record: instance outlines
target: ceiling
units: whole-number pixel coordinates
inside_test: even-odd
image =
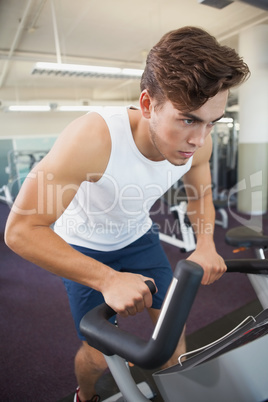
[[[138,68],[143,68],[147,52],[160,38],[165,32],[187,25],[193,25],[203,27],[216,37],[223,44],[238,49],[238,36],[241,31],[255,24],[268,24],[268,11],[236,0],[231,4],[221,9],[214,8],[200,3],[196,0],[119,0],[0,0],[0,100],[3,108],[5,104],[24,103],[65,102],[91,104],[103,104],[115,102],[128,102],[137,100],[139,96],[139,79],[125,79],[66,77],[31,74],[34,64],[39,61],[84,64]]]

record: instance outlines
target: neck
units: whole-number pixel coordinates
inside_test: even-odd
[[[159,154],[152,141],[150,133],[149,125],[149,121],[142,116],[140,110],[130,110],[128,111],[131,129],[134,141],[138,149],[144,157],[150,160],[155,161],[161,161],[165,159]]]

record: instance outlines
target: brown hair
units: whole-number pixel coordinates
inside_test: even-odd
[[[150,96],[156,100],[159,107],[167,100],[170,100],[174,106],[179,108],[184,111],[196,110],[200,107],[210,98],[214,96],[221,90],[227,90],[240,84],[247,79],[250,73],[247,65],[237,53],[234,49],[220,45],[214,37],[202,29],[194,27],[186,27],[172,31],[164,35],[160,41],[152,48],[148,55],[144,72],[141,81],[141,91],[147,89]]]

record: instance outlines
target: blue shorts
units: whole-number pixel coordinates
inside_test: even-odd
[[[155,280],[158,291],[153,297],[153,302],[152,307],[156,309],[160,309],[162,305],[167,290],[172,279],[173,273],[169,262],[159,240],[158,226],[154,223],[150,230],[140,238],[131,244],[119,250],[106,252],[98,251],[82,247],[72,245],[76,250],[105,264],[118,271],[125,272],[129,272],[146,276]],[[63,278],[63,281],[66,288],[69,299],[70,306],[78,335],[81,340],[85,340],[79,329],[79,325],[82,318],[87,312],[96,306],[104,302],[104,299],[101,293],[91,288],[73,281]]]

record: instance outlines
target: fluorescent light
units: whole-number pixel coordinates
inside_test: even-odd
[[[44,105],[13,105],[6,107],[6,110],[12,112],[50,112],[48,111],[55,112],[59,111],[62,112],[83,112],[94,111],[99,112],[103,110],[103,106],[78,105],[60,105],[56,104]],[[54,107],[52,106],[55,105]]]
[[[10,111],[14,111],[27,112],[46,112],[51,110],[50,106],[48,105],[12,105],[7,108],[9,112]]]
[[[139,69],[129,69],[126,68],[122,69],[122,74],[128,76],[132,76],[141,77],[143,73],[143,70]]]
[[[110,67],[96,66],[80,65],[74,64],[52,63],[38,62],[35,66],[36,69],[44,70],[49,72],[53,70],[57,72],[67,72],[80,73],[78,72],[84,73],[82,72],[105,74],[119,74],[122,70],[119,68]]]
[[[81,105],[82,106],[77,106],[73,105],[75,106],[69,105],[71,106],[58,106],[57,110],[62,111],[89,111],[90,109],[90,107],[89,106],[85,106]]]
[[[100,106],[94,106],[76,105],[66,105],[62,106],[58,106],[57,110],[60,111],[70,112],[71,111],[75,111],[80,112],[78,111],[84,112],[91,111],[100,110],[103,108]]]
[[[101,77],[124,78],[140,78],[143,72],[143,69],[134,69],[114,67],[97,66],[85,65],[73,64],[57,63],[53,63],[39,62],[35,64],[32,74],[37,74],[35,73],[43,74],[43,73],[59,75],[64,76],[90,76]]]
[[[220,123],[233,123],[233,118],[228,117],[224,117],[222,118],[217,122]]]

